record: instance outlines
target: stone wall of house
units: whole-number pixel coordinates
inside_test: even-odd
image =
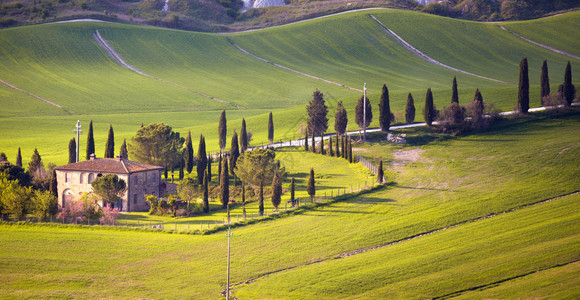
[[[145,200],[145,195],[153,195],[160,197],[161,170],[150,170],[152,171],[147,171],[130,174],[126,200],[123,206],[124,211],[145,211],[149,209],[149,205]]]
[[[108,173],[89,172],[83,171],[72,171],[56,170],[58,193],[58,199],[59,207],[64,207],[65,203],[69,201],[73,202],[79,199],[82,193],[92,193],[93,191],[91,184],[93,180]],[[126,183],[128,179],[127,174],[116,174],[119,178],[125,180]],[[122,198],[126,201],[126,194]]]

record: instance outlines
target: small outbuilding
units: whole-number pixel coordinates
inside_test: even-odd
[[[58,202],[60,207],[64,207],[67,202],[74,202],[84,193],[93,193],[91,183],[97,178],[109,174],[114,174],[125,181],[127,188],[126,192],[114,206],[124,212],[141,211],[147,210],[149,206],[145,199],[145,195],[154,195],[158,197],[162,196],[164,184],[161,179],[161,175],[164,168],[160,166],[156,166],[124,159],[120,157],[114,158],[96,158],[94,153],[89,160],[84,161],[61,166],[55,168],[56,172],[58,187]]]

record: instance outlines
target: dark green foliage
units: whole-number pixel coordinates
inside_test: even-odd
[[[343,105],[342,101],[339,101],[337,105],[337,110],[335,114],[335,123],[334,128],[338,136],[339,135],[343,135],[345,134],[348,122],[348,119],[346,110]]]
[[[240,132],[240,152],[243,153],[248,149],[248,141],[246,125],[245,119],[243,117],[242,122],[242,124]]]
[[[205,213],[209,212],[209,174],[206,172],[204,175],[204,183],[203,202],[203,210]]]
[[[308,137],[308,133],[305,134],[304,149],[305,151],[309,151]]]
[[[372,112],[372,108],[369,100],[367,96],[366,100],[365,102],[364,95],[359,99],[355,109],[355,120],[360,129],[364,129],[368,127],[372,121],[373,116]],[[363,122],[365,122],[364,117],[364,115],[365,111],[364,106],[366,102],[366,122],[364,125]]]
[[[454,103],[459,103],[458,93],[458,89],[457,84],[456,77],[453,78],[452,89],[452,97],[451,102]]]
[[[527,114],[529,109],[529,84],[528,69],[528,65],[527,58],[523,58],[520,63],[520,75],[519,79],[518,98],[517,109],[520,113]]]
[[[165,166],[172,166],[183,156],[182,149],[185,140],[180,137],[179,133],[173,131],[171,126],[163,123],[152,123],[139,129],[136,134],[132,139],[130,146],[133,160],[154,165]]]
[[[291,179],[290,189],[291,187],[290,194],[290,199],[293,200],[295,199],[295,180],[293,176]]]
[[[166,166],[164,169],[164,177],[166,181],[168,178],[168,169]]]
[[[321,140],[319,146],[319,153],[321,154],[325,154],[323,134],[320,135]]]
[[[334,145],[333,146],[332,136],[330,136],[329,139],[329,148],[328,146],[329,150],[328,155],[332,157],[333,155],[334,157],[334,153],[333,149]]]
[[[245,189],[245,185],[242,181],[242,208],[243,218],[245,221],[246,217],[246,207],[245,209],[246,201]]]
[[[448,126],[455,126],[463,124],[463,123],[465,119],[464,110],[458,103],[454,102],[452,102],[445,110],[444,121],[445,119],[445,126],[446,126],[450,129],[452,128]]]
[[[186,165],[186,169],[189,175],[192,172],[194,164],[194,152],[192,144],[191,131],[188,131],[188,135],[185,142],[186,146],[185,153]],[[200,142],[201,144],[201,140],[200,138]]]
[[[231,142],[230,157],[230,172],[232,176],[235,176],[235,169],[237,161],[240,155],[239,148],[238,140],[238,136],[235,130],[234,131]],[[235,180],[234,183],[235,185]]]
[[[200,139],[198,149],[197,160],[197,164],[196,166],[198,182],[199,184],[203,184],[203,179],[204,175],[207,165],[207,156],[206,149],[205,138],[201,133],[200,135]]]
[[[341,151],[342,155],[342,158],[347,158],[346,143],[346,138],[343,136],[341,136],[341,141],[342,153]]]
[[[353,163],[354,162],[353,157],[352,144],[352,140],[349,139],[348,155],[348,159],[349,163]]]
[[[543,104],[544,102],[544,97],[549,96],[550,94],[549,76],[548,69],[547,60],[544,60],[543,63],[541,70],[541,76],[540,80],[541,82],[541,99],[540,103]]]
[[[114,132],[111,124],[108,133],[108,135],[104,157],[107,158],[113,158],[115,157],[114,150],[115,143],[114,142]]]
[[[414,100],[411,94],[412,93],[409,93],[407,99],[405,110],[405,117],[407,124],[410,124],[414,122],[415,116],[415,111]]]
[[[259,209],[259,215],[262,216],[263,216],[264,212],[264,201],[263,188],[263,184],[261,181],[259,188],[259,197],[258,201]]]
[[[272,183],[272,195],[271,200],[274,207],[277,212],[278,208],[281,202],[282,190],[282,183],[279,172],[277,171],[276,171],[273,178]]]
[[[179,180],[182,180],[184,177],[184,168],[185,162],[184,158],[181,158],[179,166]]]
[[[377,175],[377,179],[379,184],[383,183],[384,175],[383,164],[383,160],[382,156],[380,157],[379,158],[379,163]]]
[[[219,146],[222,152],[224,151],[226,143],[227,130],[227,126],[226,113],[224,109],[221,113],[219,120],[218,132],[219,138]]]
[[[0,155],[0,162],[8,162],[8,160],[6,154],[3,152],[1,152]]]
[[[341,157],[341,154],[339,145],[339,141],[340,139],[338,135],[336,138],[335,147],[336,153],[335,151],[335,156],[337,157]]]
[[[311,137],[311,148],[313,153],[316,153],[316,149],[315,138],[314,133]]]
[[[392,122],[391,117],[390,105],[389,92],[387,87],[385,83],[382,88],[382,93],[380,98],[379,107],[379,124],[382,131],[385,132],[389,131],[391,122]]]
[[[273,117],[272,112],[269,113],[268,128],[268,139],[270,143],[273,143],[274,136],[274,132]]]
[[[222,155],[220,152],[218,160],[218,170],[217,174],[218,178],[218,182],[220,182],[221,175],[222,169]]]
[[[223,159],[223,166],[221,171],[220,180],[220,200],[223,207],[224,208],[226,208],[228,204],[229,200],[229,182],[228,161],[227,159]]]
[[[87,136],[86,158],[86,160],[89,160],[91,155],[95,153],[95,147],[93,129],[93,123],[91,119],[89,126],[89,128]]]
[[[75,163],[76,161],[76,140],[77,139],[73,138],[69,141],[68,150],[68,163]]]
[[[481,93],[478,88],[476,91],[474,97],[474,101],[476,108],[476,112],[481,115],[482,115],[484,111],[484,107],[483,98]]]
[[[49,191],[50,193],[56,197],[58,197],[58,190],[57,185],[58,185],[57,181],[57,177],[56,172],[54,169],[51,174],[50,180]]]
[[[311,168],[308,181],[307,190],[308,194],[310,195],[311,199],[314,197],[316,192],[315,185],[314,173],[313,168]]]
[[[327,107],[323,98],[323,94],[317,89],[313,94],[313,98],[306,107],[308,115],[308,132],[313,136],[317,136],[325,133],[328,128],[328,120],[327,115],[328,111]]]
[[[210,154],[207,158],[207,168],[206,168],[208,176],[208,181],[211,182],[212,171],[211,173],[212,158]]]
[[[28,165],[28,171],[33,177],[35,173],[35,172],[41,168],[43,168],[43,163],[42,165],[41,157],[36,147],[34,150],[33,156],[32,154],[31,160]]]
[[[433,102],[433,96],[430,88],[428,88],[428,90],[426,94],[425,106],[423,110],[423,114],[425,122],[428,126],[431,126],[435,118],[435,110]]]
[[[573,84],[572,85],[572,80],[571,65],[569,60],[568,62],[565,71],[563,87],[563,95],[567,105],[570,106],[573,101],[575,97],[575,88]]]
[[[16,159],[16,161],[15,165],[21,167],[22,167],[22,159],[21,150],[19,146],[17,155]]]
[[[6,174],[8,180],[15,181],[13,180],[18,180],[21,186],[30,186],[32,182],[32,180],[31,175],[27,172],[21,167],[16,165],[8,164],[0,164],[0,173],[2,173]]]
[[[96,194],[104,201],[112,204],[116,203],[125,192],[127,187],[125,180],[121,179],[116,175],[112,174],[108,174],[101,177],[96,178],[91,184],[94,192]]]
[[[122,146],[121,144],[119,155],[120,155],[122,159],[128,159],[128,152],[127,148],[126,139],[124,139]]]

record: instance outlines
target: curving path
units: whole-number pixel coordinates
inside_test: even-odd
[[[507,30],[504,26],[500,25],[498,27],[503,30],[525,41],[546,49],[559,54],[575,59],[580,60],[580,57],[561,50],[556,49],[554,48],[526,38],[514,32]]]
[[[0,83],[3,84],[8,87],[18,91],[26,94],[37,99],[46,103],[52,105],[61,109],[64,108],[60,105],[55,103],[41,97],[25,90],[19,88],[1,79],[0,78]]]
[[[500,80],[479,75],[472,73],[446,65],[438,61],[423,53],[419,50],[414,47],[399,36],[394,32],[387,27],[375,17],[372,15],[368,16],[375,21],[378,25],[382,27],[385,31],[387,33],[398,42],[406,49],[418,57],[428,62],[436,65],[442,67],[458,72],[480,78],[497,82],[511,85],[516,87],[516,84]]]
[[[123,67],[136,73],[162,82],[194,93],[209,99],[225,104],[231,105],[239,109],[245,109],[244,107],[230,103],[230,102],[214,97],[198,91],[193,90],[181,85],[159,78],[148,74],[127,63],[113,48],[105,39],[104,40],[97,29],[93,35],[93,36],[97,43],[106,51],[108,55],[116,61]]]

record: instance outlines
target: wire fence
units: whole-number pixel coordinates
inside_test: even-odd
[[[379,167],[363,157],[355,154],[354,157],[356,160],[362,164],[374,174],[376,175],[374,176],[378,176],[378,171]],[[385,182],[385,179],[384,174],[381,182]]]

